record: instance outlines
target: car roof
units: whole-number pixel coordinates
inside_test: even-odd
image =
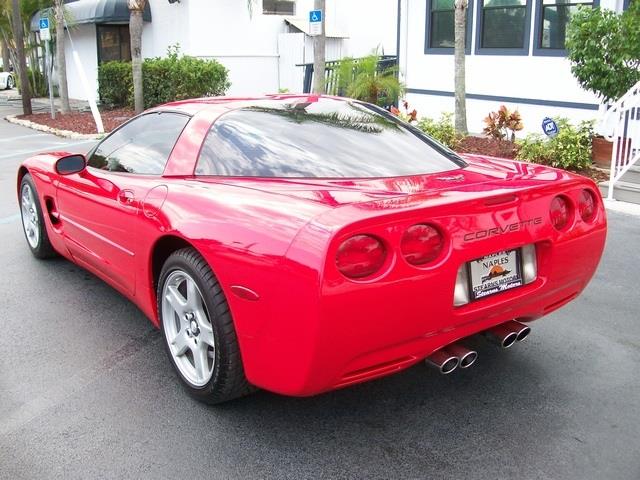
[[[313,94],[274,94],[254,97],[208,97],[171,102],[154,108],[153,111],[178,111],[193,115],[203,110],[218,111],[220,114],[226,111],[260,105],[264,105],[265,102],[282,103],[291,103],[292,101],[307,102],[315,102],[322,98],[327,98],[344,101],[347,100],[342,98],[333,96]]]

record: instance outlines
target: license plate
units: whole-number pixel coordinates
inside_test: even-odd
[[[469,269],[471,288],[471,299],[476,300],[508,290],[523,285],[521,269],[520,252],[519,249],[498,252],[472,261],[468,263]]]

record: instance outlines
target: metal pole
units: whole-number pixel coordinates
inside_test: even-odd
[[[48,40],[44,42],[45,44],[45,58],[46,70],[48,81],[49,96],[51,112],[51,118],[55,120],[55,109],[53,93],[52,85],[51,70],[51,64],[52,60],[50,57],[50,53],[49,42]]]

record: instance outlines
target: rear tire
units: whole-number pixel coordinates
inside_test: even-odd
[[[9,75],[7,79],[7,83],[6,88],[10,90],[10,89],[14,88],[15,84],[15,82],[13,78],[13,76]]]
[[[26,174],[21,180],[20,189],[20,207],[23,230],[28,245],[32,253],[36,258],[43,259],[53,258],[57,255],[50,242],[45,224],[42,210],[36,188],[32,178],[30,174]]]
[[[248,394],[254,391],[245,376],[236,333],[228,304],[217,279],[206,261],[193,248],[184,248],[171,254],[162,268],[157,289],[157,308],[166,351],[185,389],[197,400],[210,404],[222,403]]]

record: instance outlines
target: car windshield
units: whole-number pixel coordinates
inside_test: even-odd
[[[246,177],[275,177],[370,178],[404,176],[442,172],[460,168],[466,164],[456,154],[427,136],[419,130],[397,119],[383,109],[359,102],[324,98],[313,101],[297,98],[290,103],[271,101],[255,106],[232,111],[219,118],[212,127],[202,147],[196,170],[197,175],[241,176]]]

